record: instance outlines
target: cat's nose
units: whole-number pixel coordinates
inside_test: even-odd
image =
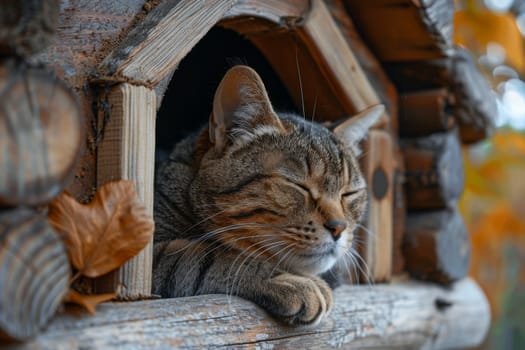
[[[347,223],[344,221],[332,219],[327,221],[324,225],[325,228],[330,231],[331,234],[334,240],[336,241],[341,237],[341,233],[347,228]]]

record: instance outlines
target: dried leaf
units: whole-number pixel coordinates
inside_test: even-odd
[[[153,237],[154,224],[152,217],[138,198],[132,182],[127,180],[121,180],[103,185],[97,192],[92,202],[86,205],[78,203],[71,195],[64,193],[49,204],[49,219],[54,228],[62,235],[72,264],[82,274],[91,278],[103,275],[119,267],[126,261],[140,252]]]
[[[70,289],[64,300],[67,303],[73,303],[83,307],[85,309],[90,313],[94,315],[96,306],[101,303],[113,299],[118,293],[110,293],[91,295],[84,295],[79,293],[72,289]]]

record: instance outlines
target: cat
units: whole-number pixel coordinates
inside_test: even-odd
[[[317,324],[333,307],[332,289],[320,276],[342,260],[352,246],[354,229],[358,226],[367,205],[366,184],[358,166],[359,143],[384,111],[383,106],[373,107],[338,125],[331,131],[319,124],[290,113],[275,113],[262,80],[254,70],[246,66],[235,66],[225,74],[215,93],[211,115],[207,127],[179,142],[168,159],[158,169],[155,192],[155,228],[153,293],[167,298],[215,293],[234,295],[253,301],[279,320],[292,325]]]

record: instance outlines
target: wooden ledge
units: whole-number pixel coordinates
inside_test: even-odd
[[[398,282],[387,285],[365,286],[342,286],[335,291],[335,306],[329,317],[316,327],[303,327],[293,328],[280,325],[252,303],[235,297],[229,298],[223,295],[211,295],[183,298],[121,303],[109,303],[101,305],[94,316],[83,316],[64,314],[57,317],[43,334],[31,342],[19,345],[11,345],[8,349],[77,349],[90,348],[111,349],[115,348],[150,349],[162,348],[197,349],[220,347],[271,347],[276,346],[293,349],[310,348],[318,349],[335,347],[360,348],[368,346],[428,349],[439,348],[466,348],[476,346],[485,338],[490,322],[490,310],[484,294],[472,279],[464,279],[448,289],[437,286],[411,281]]]

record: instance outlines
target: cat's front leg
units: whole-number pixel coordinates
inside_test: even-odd
[[[318,277],[314,276],[302,276],[284,272],[261,283],[259,291],[251,299],[264,308],[271,314],[278,319],[292,325],[317,324],[329,313],[333,305],[333,298],[331,289],[325,281]]]

